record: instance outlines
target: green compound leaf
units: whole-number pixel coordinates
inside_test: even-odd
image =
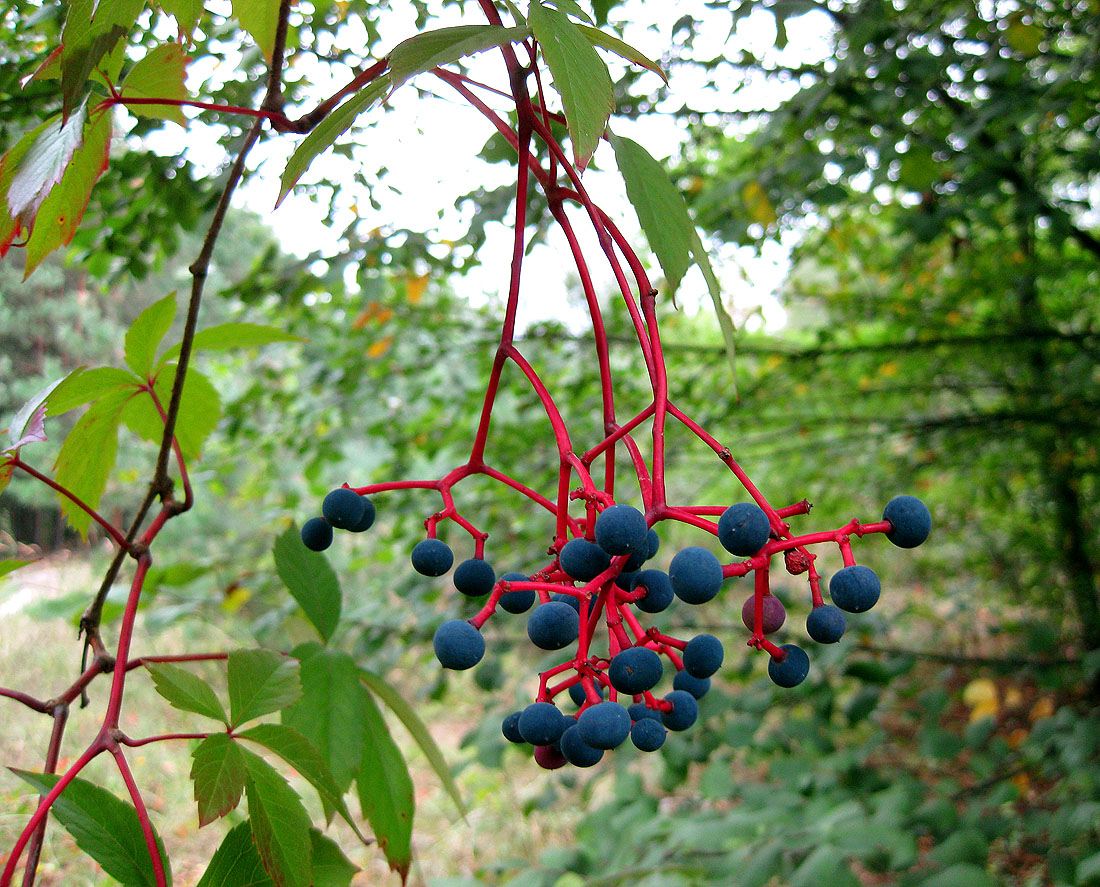
[[[87,403],[97,400],[109,392],[133,389],[136,393],[137,386],[141,384],[141,379],[126,370],[110,367],[96,368],[89,370],[82,367],[75,370],[62,380],[47,398],[48,411],[50,415],[59,415]]]
[[[552,75],[554,86],[561,97],[573,145],[574,160],[578,168],[583,170],[598,145],[615,105],[613,87],[607,67],[578,25],[569,19],[565,13],[532,1],[529,12],[530,26],[541,47]]]
[[[336,810],[361,839],[366,841],[352,817],[343,797],[343,791],[338,787],[330,770],[318,749],[299,730],[284,724],[261,724],[236,734],[237,737],[253,741],[277,755],[304,777],[317,791],[327,810]]]
[[[506,43],[523,41],[530,33],[525,27],[505,27],[490,25],[463,25],[421,33],[398,44],[390,53],[390,75],[393,91],[413,77],[438,66],[456,61],[462,57],[486,50]]]
[[[136,387],[129,390],[113,391],[100,398],[80,419],[66,438],[55,464],[55,481],[93,509],[97,508],[116,460],[118,445],[118,430],[124,405],[137,391]],[[58,494],[62,512],[72,527],[85,537],[91,522],[91,517],[67,497]]]
[[[209,735],[192,752],[193,762],[190,777],[194,783],[194,795],[198,806],[199,824],[202,827],[234,810],[238,805],[245,787],[246,771],[244,755],[240,745],[225,733]]]
[[[352,125],[356,117],[386,95],[390,86],[389,76],[382,76],[358,92],[332,112],[313,129],[296,149],[290,158],[280,180],[280,192],[276,202],[277,208],[312,163],[314,159],[334,144]]]
[[[109,791],[79,777],[72,780],[52,805],[51,811],[73,838],[79,848],[95,860],[108,875],[127,887],[155,887],[154,870],[136,810]],[[14,773],[45,796],[61,777],[55,774],[42,774],[12,769]],[[162,843],[154,828],[154,836],[168,885],[172,883],[170,864]]]
[[[156,47],[149,52],[130,69],[122,86],[121,95],[123,99],[138,99],[158,98],[185,100],[188,95],[185,84],[187,58],[180,43],[167,43]],[[187,122],[181,106],[170,104],[124,104],[133,115],[168,120],[184,126]]]
[[[407,766],[398,748],[391,737],[381,713],[373,699],[365,689],[361,689],[366,718],[366,739],[356,783],[361,807],[391,868],[400,874],[404,883],[411,865],[411,834],[414,811],[414,793]]]
[[[218,392],[206,376],[190,367],[184,383],[175,430],[175,435],[184,456],[193,459],[199,456],[204,442],[214,430],[221,415],[221,404]],[[126,406],[121,419],[133,432],[144,439],[159,444],[164,430],[162,415],[151,398],[146,393],[132,399]],[[167,410],[177,369],[177,364],[171,364],[159,370],[153,387],[162,409]]]
[[[658,63],[650,59],[634,47],[617,37],[594,27],[586,25],[577,25],[583,35],[594,45],[612,52],[622,58],[646,68],[659,75],[668,84],[668,77]]]
[[[638,216],[640,225],[663,270],[670,293],[674,293],[694,260],[703,274],[720,325],[731,370],[735,372],[734,328],[732,320],[722,300],[720,285],[682,195],[669,178],[663,166],[648,153],[645,148],[630,139],[612,134],[610,138],[615,151],[617,163],[624,179],[627,195]]]
[[[45,186],[48,193],[38,191],[23,213],[16,212],[14,203],[10,204],[13,216],[20,216],[24,225],[31,231],[26,247],[26,278],[49,253],[72,240],[89,200],[92,187],[107,168],[112,129],[110,112],[102,111],[92,114],[81,130],[82,140],[77,150],[71,154],[57,183],[45,185],[45,179],[35,178],[25,183],[30,189],[36,184]],[[44,164],[34,170],[34,177],[45,173],[48,158],[38,157]],[[61,159],[57,152],[68,147],[54,144],[53,161]],[[10,201],[18,180],[13,180]],[[33,219],[27,216],[33,206]],[[77,120],[79,115],[74,115],[69,122]]]
[[[304,342],[304,338],[268,325],[236,322],[213,326],[198,332],[193,341],[192,352],[207,351],[221,351],[253,346],[260,346],[280,342]],[[177,343],[167,349],[158,361],[158,367],[178,358],[182,346]]]
[[[229,724],[229,718],[222,704],[208,683],[197,676],[179,667],[166,663],[146,663],[145,666],[152,678],[156,690],[174,708],[199,714]]]
[[[232,5],[234,15],[243,29],[251,35],[262,52],[266,60],[271,61],[275,43],[275,38],[278,21],[279,0],[233,0]]]
[[[313,887],[350,887],[351,880],[360,869],[350,862],[336,843],[316,829],[312,829],[310,833],[313,855]]]
[[[301,540],[299,527],[292,525],[275,542],[273,553],[278,575],[323,639],[326,644],[338,625],[341,611],[341,591],[338,578],[324,554],[307,549]]]
[[[426,726],[410,703],[380,677],[364,669],[360,669],[360,676],[363,682],[399,719],[417,743],[440,779],[445,789],[462,815],[466,816],[466,809],[455,781],[440,749]]]
[[[312,842],[310,836],[312,822],[298,795],[278,772],[257,755],[245,749],[241,749],[247,770],[246,793],[253,841],[266,870],[277,887],[309,887],[312,883]]]
[[[348,654],[341,651],[327,649],[316,643],[307,643],[294,649],[291,654],[299,660],[302,695],[299,700],[281,712],[282,723],[295,728],[317,748],[332,774],[339,793],[346,792],[358,772],[366,738],[366,711],[363,706],[358,667]]]
[[[170,328],[176,314],[176,300],[174,292],[157,301],[141,312],[128,329],[125,336],[124,357],[127,364],[138,376],[144,378],[149,375],[157,349]]]
[[[247,721],[284,708],[295,702],[302,694],[298,661],[270,650],[255,649],[234,652],[229,655],[227,671],[231,718],[231,726],[236,727]]]
[[[196,887],[273,887],[273,882],[265,870],[252,838],[251,823],[246,820],[230,830],[212,857],[205,872]]]

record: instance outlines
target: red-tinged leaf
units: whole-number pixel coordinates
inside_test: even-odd
[[[80,366],[62,380],[47,399],[49,414],[56,416],[95,400],[110,392],[126,389],[134,389],[142,383],[141,379],[126,370],[110,367],[95,368],[90,370]]]
[[[271,60],[274,49],[275,37],[278,22],[279,0],[233,0],[232,5],[234,15],[243,29],[251,35],[267,60]]]
[[[19,215],[11,211],[8,197],[12,182],[25,157],[41,135],[60,118],[53,117],[48,119],[33,130],[25,134],[21,138],[0,160],[0,257],[5,255],[17,236],[21,236],[23,228]]]
[[[273,882],[265,870],[252,838],[251,823],[246,820],[230,830],[211,858],[206,870],[196,887],[273,887]]]
[[[411,865],[411,835],[414,811],[414,791],[406,763],[391,736],[376,703],[367,691],[362,689],[363,703],[366,714],[366,740],[356,782],[361,807],[391,868],[399,873],[404,885]]]
[[[247,770],[246,793],[253,840],[265,868],[277,887],[309,887],[312,883],[312,842],[310,836],[312,822],[299,797],[282,776],[256,754],[241,748]]]
[[[0,494],[7,487],[10,482],[14,469],[14,465],[11,456],[6,454],[0,454]]]
[[[123,406],[136,391],[114,391],[102,397],[85,413],[66,437],[55,466],[55,481],[94,510],[98,505],[116,461],[118,444],[118,430]],[[82,536],[86,536],[91,520],[90,516],[67,497],[59,496],[62,512],[69,522]]]
[[[189,60],[184,54],[182,45],[175,43],[168,43],[154,48],[129,71],[122,85],[121,93],[122,99],[145,99],[158,98],[184,100],[188,95],[185,85],[186,65]],[[134,104],[123,101],[124,105],[132,114],[168,120],[183,125],[187,124],[181,106],[169,104]]]
[[[8,212],[24,226],[30,229],[39,210],[52,189],[60,183],[76,151],[83,143],[87,112],[86,107],[82,107],[63,122],[60,116],[54,116],[23,156],[5,193]]]
[[[607,67],[579,26],[563,12],[533,0],[530,6],[528,20],[552,74],[554,87],[561,97],[568,125],[576,166],[583,170],[598,145],[615,104],[613,87]]]
[[[252,649],[230,653],[227,664],[228,690],[230,701],[231,722],[234,727],[254,718],[280,710],[294,703],[302,695],[298,661],[270,650]]]
[[[9,450],[16,450],[27,443],[47,441],[44,426],[44,420],[47,413],[46,399],[62,380],[57,380],[41,390],[21,407],[15,416],[9,429]]]
[[[79,777],[72,780],[51,807],[51,812],[74,839],[78,847],[95,860],[109,876],[128,887],[155,887],[156,882],[152,863],[138,816],[134,807],[103,788]],[[55,774],[41,774],[12,769],[14,773],[43,795],[50,791],[60,777]],[[169,862],[161,841],[154,829],[154,838],[168,886],[172,884]]]
[[[91,115],[84,129],[83,144],[72,156],[59,184],[54,185],[38,210],[27,246],[25,276],[30,274],[43,258],[55,249],[71,242],[88,202],[92,188],[108,166],[111,135],[111,121],[109,112],[101,111]]]
[[[62,81],[63,116],[67,118],[77,107],[86,90],[87,81],[98,68],[109,77],[116,80],[124,59],[124,53],[115,52],[120,42],[134,25],[145,5],[145,0],[112,0],[102,3],[98,0],[70,0],[62,34],[61,77]],[[104,59],[110,54],[110,64],[104,66]]]
[[[226,734],[220,733],[205,737],[192,753],[193,761],[190,777],[194,783],[194,794],[198,809],[200,828],[227,814],[238,806],[245,787],[246,771],[244,753],[238,743]]]

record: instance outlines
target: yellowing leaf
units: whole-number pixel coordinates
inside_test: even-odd
[[[741,196],[750,217],[753,221],[765,227],[769,227],[777,222],[778,218],[773,205],[761,185],[756,181],[748,183],[742,190]]]
[[[970,682],[963,691],[963,702],[972,709],[982,706],[994,706],[995,711],[998,703],[999,695],[995,684],[987,678],[979,678]]]
[[[392,337],[388,336],[373,343],[368,347],[367,354],[369,358],[374,359],[380,358],[388,352],[392,344]]]
[[[1050,697],[1044,696],[1037,700],[1028,715],[1030,721],[1033,723],[1039,720],[1053,716],[1055,712],[1055,706],[1053,701]]]
[[[406,282],[406,295],[409,303],[415,305],[421,301],[426,290],[429,279],[429,275],[425,274],[420,276],[413,276],[408,278]]]
[[[879,375],[888,378],[896,376],[899,368],[896,361],[890,361],[880,366],[878,371]]]

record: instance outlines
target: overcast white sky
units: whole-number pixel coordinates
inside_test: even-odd
[[[374,195],[382,204],[382,212],[372,210],[366,195],[349,186],[339,197],[339,220],[334,230],[325,225],[321,208],[303,195],[292,195],[273,213],[279,176],[297,140],[271,139],[256,152],[263,173],[242,193],[244,203],[267,218],[288,250],[303,255],[315,249],[336,251],[339,232],[359,213],[366,219],[367,229],[393,227],[436,232],[440,240],[459,240],[465,228],[454,206],[455,198],[482,183],[500,185],[500,170],[491,170],[475,158],[491,131],[488,123],[440,82],[422,74],[416,84],[435,93],[437,98],[423,98],[407,85],[391,98],[392,113],[373,112],[381,120],[357,154],[357,162],[387,168],[387,191]],[[660,59],[670,43],[673,23],[687,12],[715,24],[700,29],[694,45],[700,57],[717,56],[737,44],[759,56],[774,52],[775,26],[769,14],[759,11],[743,21],[732,39],[728,33],[728,14],[706,9],[702,0],[662,3],[630,0],[620,15],[631,23],[625,39],[652,58]],[[748,250],[723,249],[713,257],[734,315],[739,321],[760,304],[768,327],[782,326],[784,312],[770,296],[786,269],[786,250],[776,244],[758,257]],[[525,264],[521,325],[546,317],[582,321],[583,310],[568,307],[567,288],[575,279],[563,239],[555,236],[547,246],[536,248]],[[506,285],[511,243],[509,231],[499,225],[482,253],[482,267],[453,284],[474,303],[495,297]],[[608,171],[591,170],[585,175],[586,187],[626,232],[637,232],[635,216],[625,199],[610,145],[600,147],[595,161]],[[684,136],[672,119],[658,114],[641,121],[611,120],[613,130],[642,142],[660,159],[676,152]],[[826,52],[827,21],[811,13],[789,28],[790,44],[783,55],[802,58]],[[301,182],[342,176],[349,180],[354,169],[351,161],[328,154],[319,158]],[[690,312],[709,305],[701,275],[693,269],[681,286],[678,301]],[[701,75],[677,70],[671,78],[676,104],[689,95],[697,108],[703,101]],[[396,12],[382,23],[384,45],[393,45],[416,32],[411,9],[407,16]],[[503,65],[498,52],[488,52],[474,60],[474,77],[503,86]],[[746,108],[765,106],[776,99],[775,88],[762,84],[737,99]],[[448,6],[447,18],[433,23],[433,28],[463,22],[457,9]],[[361,42],[354,21],[344,37],[352,46]],[[318,96],[329,94],[341,84],[318,82]],[[611,288],[610,273],[597,278],[597,286]]]

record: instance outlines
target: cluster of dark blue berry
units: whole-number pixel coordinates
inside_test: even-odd
[[[851,523],[834,531],[791,537],[784,517],[809,512],[806,502],[777,511],[753,502],[738,503],[722,510],[713,531],[724,550],[739,559],[725,565],[708,548],[687,547],[674,554],[666,572],[644,566],[657,554],[661,541],[643,513],[628,504],[611,504],[598,512],[589,532],[554,543],[549,564],[533,574],[506,573],[498,578],[492,565],[480,556],[464,560],[453,569],[454,588],[470,598],[488,597],[479,613],[469,620],[455,619],[440,624],[433,637],[434,653],[445,668],[465,671],[482,661],[486,647],[480,628],[498,609],[513,614],[528,613],[527,637],[540,650],[558,651],[575,645],[575,654],[541,674],[537,701],[505,718],[501,731],[510,742],[533,745],[535,758],[542,767],[591,766],[628,739],[641,751],[657,751],[670,731],[683,731],[695,724],[700,700],[725,657],[721,641],[707,633],[683,641],[641,624],[635,611],[648,615],[662,613],[675,599],[696,606],[715,599],[726,578],[756,572],[755,592],[742,607],[742,619],[751,634],[747,644],[770,653],[768,675],[779,687],[796,687],[808,676],[810,664],[808,653],[796,644],[777,646],[766,638],[785,624],[785,607],[768,589],[768,569],[773,557],[782,553],[788,573],[808,574],[813,606],[805,625],[810,639],[823,644],[838,642],[847,628],[847,615],[868,611],[880,598],[880,581],[872,570],[853,562],[848,537],[881,531],[898,547],[912,548],[926,540],[932,526],[928,508],[914,496],[898,496],[887,505],[881,523]],[[303,526],[303,542],[317,551],[331,543],[333,526],[355,531],[368,528],[375,514],[369,499],[350,489],[338,489],[326,496],[320,517]],[[454,554],[429,525],[432,536],[415,545],[410,558],[415,571],[430,577],[444,576],[454,565]],[[836,542],[846,563],[829,582],[830,605],[823,602],[809,544]],[[666,674],[666,659],[674,672],[671,691],[661,695],[657,689]],[[565,693],[577,709],[568,715],[555,703]],[[607,629],[599,650],[592,649],[599,627]]]

